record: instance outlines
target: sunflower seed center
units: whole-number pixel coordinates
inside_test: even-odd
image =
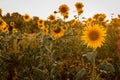
[[[89,36],[90,40],[95,41],[96,39],[97,41],[99,37],[99,33],[96,31],[91,31],[88,36]]]

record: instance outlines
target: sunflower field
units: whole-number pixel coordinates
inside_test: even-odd
[[[84,5],[80,2],[77,2],[73,5],[76,9],[76,14],[75,14],[73,19],[68,20],[69,18],[69,12],[70,8],[67,4],[63,4],[59,6],[58,10],[53,12],[54,13],[50,14],[46,20],[40,18],[36,16],[30,17],[30,15],[28,14],[21,15],[19,12],[8,13],[4,15],[2,14],[2,10],[0,7],[0,80],[120,80],[120,17],[119,13],[118,16],[109,20],[106,20],[106,14],[102,13],[97,13],[92,16],[93,17],[88,18],[82,17],[81,19],[81,14],[83,13],[83,9]],[[57,14],[59,14],[62,16],[57,16]]]

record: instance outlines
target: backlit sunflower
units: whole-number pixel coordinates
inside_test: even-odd
[[[51,14],[48,18],[49,21],[52,22],[56,21],[56,19],[55,15]]]
[[[65,4],[61,4],[63,5],[59,6],[59,11],[62,16],[68,16],[69,7]]]
[[[59,38],[63,36],[64,36],[64,34],[65,30],[61,27],[56,27],[58,28],[54,28],[51,32],[51,35],[55,38]]]
[[[81,9],[85,6],[80,2],[76,2],[75,5],[78,15],[82,15],[80,14],[83,13],[83,9]]]
[[[25,14],[23,17],[23,18],[25,22],[29,22],[31,19],[29,15],[30,14]]]
[[[100,14],[97,19],[98,22],[104,22],[106,17],[104,14]]]
[[[85,6],[80,2],[77,2],[76,1],[75,6],[78,12],[79,11]]]
[[[94,21],[93,20],[92,18],[88,18],[86,22],[86,24],[90,24]]]
[[[99,22],[101,22],[105,20],[106,16],[105,14],[95,14],[93,17],[93,19]]]
[[[90,48],[96,49],[97,47],[101,47],[105,41],[106,31],[105,27],[104,29],[102,25],[94,24],[96,25],[90,25],[86,26],[83,32],[83,35],[81,39],[85,42],[83,43],[87,45],[87,47],[92,47]]]

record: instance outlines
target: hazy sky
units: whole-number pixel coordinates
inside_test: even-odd
[[[74,4],[77,2],[82,2],[84,5],[83,11],[84,9],[84,11],[82,15],[80,16],[84,17],[89,18],[87,17],[92,17],[94,14],[99,13],[105,13],[107,16],[107,18],[110,18],[112,12],[113,13],[115,14],[115,18],[119,13],[120,15],[120,0],[0,0],[0,9],[1,7],[3,11],[3,15],[9,12],[10,13],[17,12],[21,14],[21,15],[25,15],[23,14],[28,13],[31,17],[33,16],[37,16],[44,19],[48,19],[46,18],[55,11],[57,11],[59,6],[62,4],[67,4],[69,6],[70,10],[69,15],[69,19],[72,19],[75,14],[76,16],[76,12],[73,12],[76,10]]]

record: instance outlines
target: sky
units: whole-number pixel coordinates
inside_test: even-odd
[[[77,2],[82,2],[84,6],[83,8],[84,12],[82,13],[81,17],[85,17],[87,18],[91,17],[95,14],[99,13],[103,13],[106,14],[107,18],[106,16],[107,19],[111,19],[111,14],[114,13],[114,16],[112,17],[117,17],[118,14],[120,14],[120,0],[0,0],[0,7],[2,10],[2,14],[4,15],[9,12],[10,13],[17,12],[21,14],[22,15],[26,14],[26,13],[30,15],[31,17],[35,16],[39,16],[38,17],[43,19],[47,19],[47,18],[51,13],[52,15],[54,11],[58,11],[59,6],[63,4],[67,4],[68,5],[70,9],[69,14],[69,19],[73,19],[74,17],[72,16],[77,15],[76,10],[74,4]],[[60,16],[62,15],[58,15],[58,17]]]

